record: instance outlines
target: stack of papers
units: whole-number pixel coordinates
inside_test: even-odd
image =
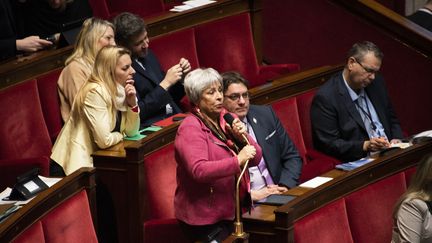
[[[188,1],[183,2],[183,5],[179,5],[174,7],[175,8],[170,9],[170,11],[175,12],[180,12],[192,9],[193,8],[194,8],[206,5],[212,3],[217,2],[213,0],[190,0]]]
[[[341,169],[346,171],[350,171],[368,163],[374,160],[373,158],[364,158],[354,161],[340,164],[336,165],[336,168]]]

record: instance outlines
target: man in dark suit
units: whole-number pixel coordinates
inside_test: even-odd
[[[344,162],[356,160],[366,156],[371,152],[376,152],[389,147],[391,143],[398,143],[403,136],[399,122],[395,114],[388,96],[383,78],[378,72],[381,66],[383,54],[375,44],[366,41],[354,44],[348,53],[346,66],[343,71],[335,75],[318,90],[312,102],[311,109],[311,120],[313,133],[314,145],[317,149]]]
[[[228,72],[222,74],[224,85],[224,107],[229,111],[236,114],[247,126],[248,132],[258,143],[262,147],[263,158],[258,166],[249,168],[251,183],[251,196],[254,201],[258,201],[272,194],[280,194],[290,188],[294,187],[298,184],[302,166],[302,160],[297,150],[273,110],[270,106],[249,105],[248,83],[241,75],[235,72]]]
[[[16,18],[13,9],[12,5],[11,0],[2,0],[0,3],[0,60],[6,59],[12,57],[21,52],[34,52],[45,48],[52,45],[53,43],[49,41],[39,38],[39,36],[28,36],[21,39],[17,37],[18,33],[15,18]]]
[[[417,24],[430,31],[432,31],[432,0],[429,0],[423,7],[419,9],[413,14],[407,17],[408,19]]]
[[[155,122],[162,120],[177,113],[182,112],[178,105],[184,94],[184,88],[180,81],[185,73],[189,72],[191,68],[190,63],[185,58],[180,58],[179,63],[168,69],[166,75],[163,71],[154,53],[149,48],[149,38],[148,38],[145,24],[142,18],[136,15],[127,12],[122,13],[115,17],[114,22],[116,30],[115,37],[117,44],[121,45],[132,51],[132,65],[136,72],[134,75],[135,86],[137,91],[138,103],[140,110],[141,128],[149,126]]]

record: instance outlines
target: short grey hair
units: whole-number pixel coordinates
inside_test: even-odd
[[[201,98],[202,92],[213,84],[218,82],[223,86],[222,78],[220,74],[216,70],[212,68],[208,68],[204,69],[199,68],[194,70],[187,74],[184,80],[184,86],[186,94],[192,103],[197,104]]]

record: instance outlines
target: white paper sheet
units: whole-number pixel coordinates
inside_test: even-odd
[[[311,188],[315,188],[333,179],[334,178],[326,177],[316,177],[303,183],[298,186],[302,187]]]

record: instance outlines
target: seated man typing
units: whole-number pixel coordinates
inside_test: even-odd
[[[247,126],[248,132],[257,142],[262,147],[263,157],[258,166],[249,168],[251,183],[251,196],[254,201],[259,201],[272,194],[280,194],[297,185],[300,177],[302,166],[302,160],[297,150],[271,107],[267,106],[249,105],[248,83],[241,75],[235,72],[222,73],[224,93],[224,107],[231,112],[235,113]]]
[[[375,44],[366,41],[354,44],[348,53],[347,62],[343,71],[335,75],[318,90],[312,102],[311,109],[311,119],[313,134],[314,146],[319,150],[344,162],[357,160],[368,155],[368,152],[375,152],[389,147],[391,143],[398,143],[403,136],[399,122],[394,112],[382,77],[378,72],[381,66],[383,54]]]

